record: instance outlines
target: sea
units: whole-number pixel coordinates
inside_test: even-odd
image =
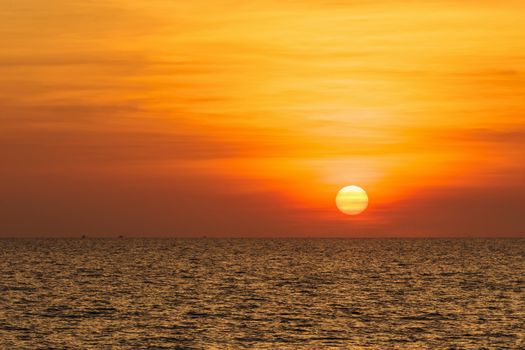
[[[0,239],[0,349],[327,349],[525,349],[525,239],[148,239],[129,238],[113,239],[19,239]]]

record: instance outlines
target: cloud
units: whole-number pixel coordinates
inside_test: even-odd
[[[255,185],[203,173],[198,174],[194,171],[185,171],[184,165],[174,169],[167,168],[161,173],[156,173],[126,170],[121,168],[117,171],[100,169],[86,171],[31,174],[19,174],[16,179],[2,178],[0,209],[0,235],[5,236],[79,236],[83,234],[110,236],[120,234],[136,236],[241,236],[264,235],[272,236],[290,234],[292,226],[288,217],[290,208],[278,193],[257,190]],[[237,189],[244,188],[244,192]]]
[[[456,129],[444,136],[446,138],[453,141],[466,142],[475,142],[501,144],[513,144],[525,147],[525,128],[520,125],[512,127],[506,127],[506,129],[490,128],[480,128]]]
[[[20,55],[10,55],[0,54],[0,70],[11,69],[18,66],[22,67],[61,66],[90,65],[118,66],[127,65],[139,65],[143,66],[148,61],[144,55],[134,52],[110,51],[112,52],[91,50],[83,52],[75,51],[67,53],[58,54]]]
[[[518,232],[523,225],[517,221],[525,163],[524,97],[523,22],[516,2],[430,2],[362,0],[354,1],[323,0],[247,2],[229,1],[142,1],[18,0],[1,6],[0,101],[0,191],[3,232],[38,233],[38,229],[59,233],[93,231],[192,234],[282,232],[286,234],[407,234],[420,230],[430,234],[483,233],[500,225],[503,233]],[[328,189],[350,179],[384,190],[365,216],[351,221],[336,218]],[[462,223],[459,213],[470,220]]]
[[[25,130],[4,135],[0,141],[0,157],[4,167],[27,171],[33,168],[40,170],[45,169],[76,167],[92,167],[114,165],[138,164],[184,160],[195,160],[233,157],[239,153],[242,148],[232,143],[215,141],[202,135],[194,134],[190,131],[176,130],[169,132],[139,131],[102,129],[102,130],[84,128],[80,129],[68,127],[66,130],[50,129],[46,131],[41,128],[34,130]]]
[[[442,188],[425,188],[404,197],[399,200],[371,209],[369,214],[378,218],[372,226],[366,230],[386,235],[431,236],[525,236],[525,223],[522,218],[525,205],[525,180],[520,184],[489,184],[485,186],[467,187],[448,187],[444,184]]]

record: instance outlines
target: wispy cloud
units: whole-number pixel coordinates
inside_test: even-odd
[[[58,211],[73,207],[69,229],[74,230],[74,219],[85,229],[133,227],[112,207],[119,207],[146,230],[146,223],[157,222],[164,233],[169,227],[178,232],[262,232],[249,223],[259,216],[269,223],[264,228],[321,233],[360,227],[368,232],[436,228],[452,235],[457,230],[485,233],[477,222],[461,223],[455,212],[492,213],[491,205],[475,206],[476,201],[503,203],[505,195],[512,195],[510,215],[487,223],[487,228],[501,226],[507,234],[522,228],[515,214],[523,198],[522,187],[525,139],[525,58],[523,2],[517,0],[469,2],[445,1],[414,2],[401,0],[337,1],[324,0],[245,2],[231,1],[130,1],[0,0],[0,77],[0,194],[20,207],[4,206],[5,226],[14,231],[23,216],[25,201],[35,219],[20,230],[27,233],[52,223]],[[339,187],[356,181],[371,192],[374,204],[361,222],[339,221],[333,206],[333,194]],[[450,201],[455,204],[443,212],[443,224],[433,224],[434,212]],[[128,198],[152,203],[143,216]],[[172,189],[175,199],[165,198],[162,186]],[[435,190],[441,186],[448,189],[445,197]],[[103,202],[104,210],[97,210],[96,202]],[[104,212],[115,213],[115,223]],[[483,191],[485,185],[499,190]],[[153,186],[149,180],[163,178]],[[64,179],[63,187],[53,177]]]

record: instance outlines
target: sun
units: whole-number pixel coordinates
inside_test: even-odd
[[[368,206],[368,201],[369,201],[367,193],[359,186],[352,185],[344,187],[337,193],[336,200],[336,205],[339,210],[343,213],[349,215],[357,215],[363,212]]]

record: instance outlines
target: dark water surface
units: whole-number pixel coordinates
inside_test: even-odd
[[[425,240],[205,239],[1,239],[0,247],[0,349],[373,349],[525,349],[525,240]]]

